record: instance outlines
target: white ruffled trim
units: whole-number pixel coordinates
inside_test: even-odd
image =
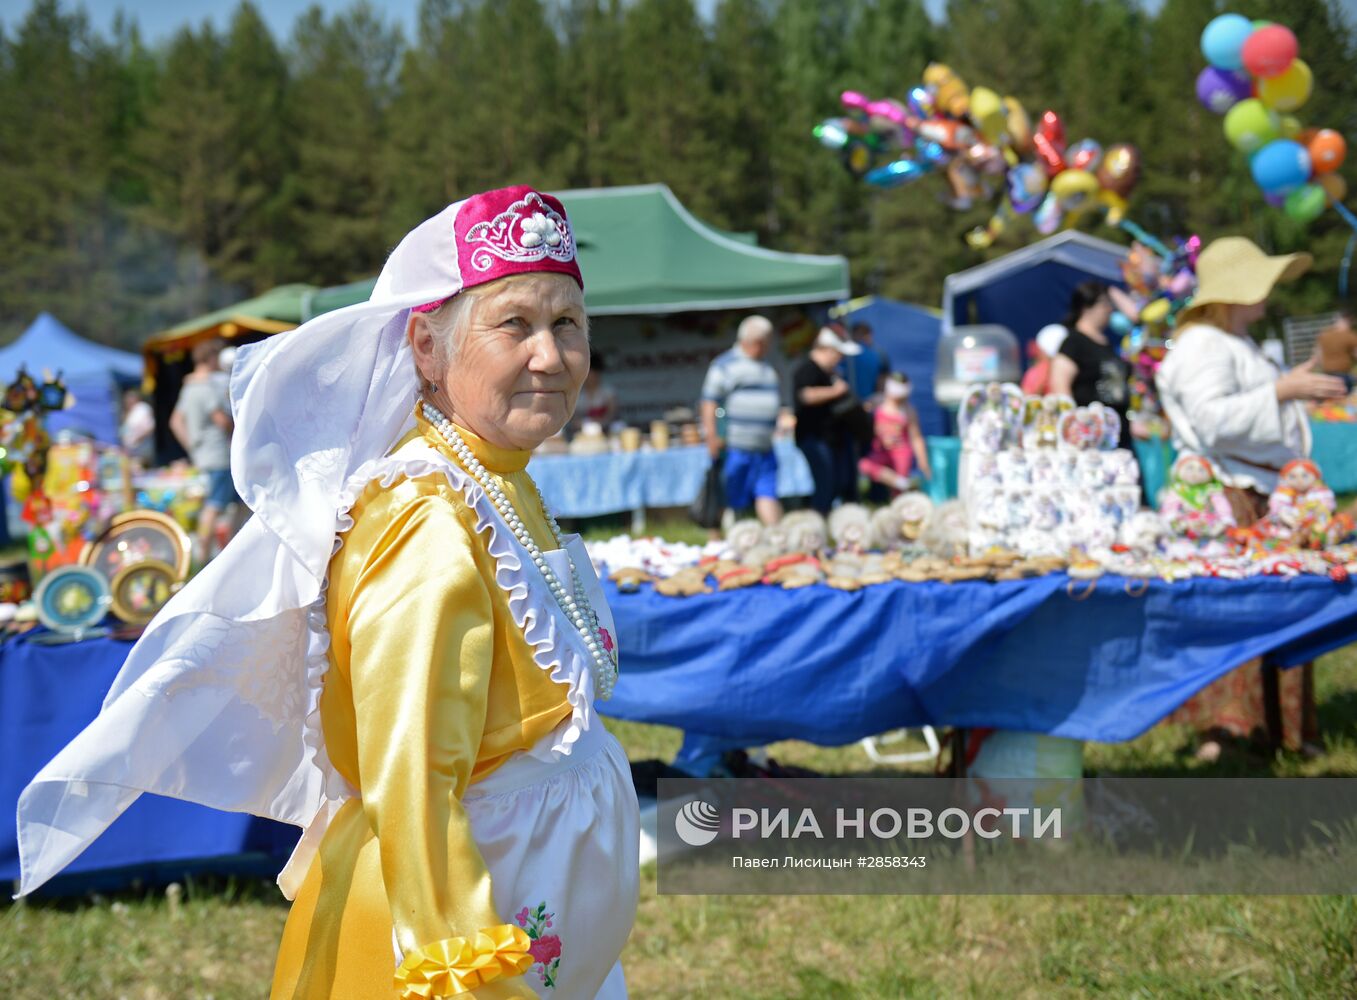
[[[442,473],[476,515],[476,532],[487,535],[487,549],[496,561],[495,582],[504,591],[512,617],[531,648],[534,661],[555,682],[566,686],[572,716],[555,729],[551,751],[558,756],[567,755],[582,733],[589,729],[593,691],[591,661],[573,629],[564,628],[545,580],[480,486],[460,467],[425,444],[365,463],[346,481],[338,500],[334,554],[342,548],[344,536],[355,526],[350,509],[372,482],[379,480],[384,490],[401,478],[413,479]],[[329,636],[326,604],[329,581],[328,573],[319,595],[308,610],[307,703],[304,737],[325,777],[325,797],[337,801],[353,796],[356,792],[334,768],[326,754],[320,717],[320,692],[328,665]]]

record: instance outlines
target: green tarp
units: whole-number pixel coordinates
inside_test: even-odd
[[[724,232],[701,222],[691,215],[664,184],[568,191],[559,193],[574,228],[586,290],[586,305],[591,315],[656,314],[834,301],[849,295],[848,264],[844,257],[784,253],[757,247],[749,234]],[[374,279],[316,291],[303,297],[305,318],[368,299]]]

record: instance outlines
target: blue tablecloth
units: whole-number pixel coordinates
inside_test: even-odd
[[[1319,466],[1329,487],[1336,493],[1357,493],[1357,423],[1311,421],[1312,439],[1312,457]]]
[[[552,455],[534,457],[527,468],[547,504],[561,517],[590,517],[640,509],[688,506],[698,494],[711,463],[705,447],[681,447],[660,451],[619,452],[590,456]],[[782,497],[808,496],[814,488],[805,458],[791,440],[779,439],[774,443],[779,466],[778,491]]]
[[[608,594],[618,629],[623,671],[613,698],[600,709],[619,718],[677,726],[689,733],[682,758],[791,738],[836,746],[893,728],[930,724],[1032,731],[1079,739],[1121,741],[1136,737],[1214,679],[1252,657],[1268,654],[1281,666],[1292,666],[1357,639],[1357,604],[1352,585],[1314,578],[1154,582],[1138,597],[1122,578],[1105,578],[1081,601],[1083,584],[1055,575],[1017,583],[887,584],[848,594],[820,586],[791,591],[761,587],[682,599],[661,597],[648,588],[632,595]]]
[[[31,778],[94,718],[131,645],[106,638],[61,646],[37,646],[21,638],[0,645],[0,817],[0,880],[18,879],[19,872],[14,817],[19,794]],[[214,867],[234,871],[246,868],[268,874],[279,870],[295,844],[300,829],[241,814],[226,813],[158,796],[144,795],[52,884],[57,891],[77,880],[79,873],[126,868],[125,877],[145,876],[156,866],[216,859]]]

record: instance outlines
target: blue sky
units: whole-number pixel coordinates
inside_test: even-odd
[[[171,35],[182,26],[210,20],[219,28],[226,26],[238,0],[95,0],[84,0],[83,4],[97,29],[107,30],[117,9],[121,9],[135,16],[145,39],[153,43]],[[298,15],[314,3],[329,11],[338,11],[352,5],[352,0],[254,0],[274,33],[280,40],[287,37]],[[419,0],[372,0],[373,6],[384,11],[388,18],[399,23],[406,31],[407,39],[415,22]],[[30,0],[0,0],[0,22],[8,30],[21,20]],[[945,0],[924,0],[927,8],[936,19],[945,6]],[[698,7],[706,15],[716,6],[716,0],[697,0]],[[73,0],[63,0],[70,6]]]
[[[107,30],[117,9],[121,9],[134,15],[142,29],[143,37],[153,43],[169,36],[182,26],[210,20],[219,27],[225,27],[238,0],[82,0],[97,29]],[[276,36],[285,40],[298,15],[314,3],[329,11],[338,11],[350,6],[354,0],[254,0]],[[415,21],[419,0],[372,0],[373,4],[405,29],[408,38]],[[0,0],[0,24],[9,30],[21,20],[29,5],[29,0]],[[923,0],[933,19],[939,19],[947,0]],[[1340,0],[1340,5],[1348,14],[1352,22],[1357,22],[1357,0]],[[716,6],[716,0],[696,0],[699,9],[706,15]],[[1140,0],[1147,9],[1157,10],[1163,0]],[[62,0],[69,6],[74,0]]]

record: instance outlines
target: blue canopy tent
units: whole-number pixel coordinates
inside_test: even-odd
[[[1118,285],[1123,283],[1121,266],[1128,253],[1127,248],[1076,230],[1068,230],[980,265],[948,276],[945,280],[942,310],[943,333],[961,325],[994,323],[1008,328],[1025,345],[1044,325],[1063,321],[1075,286],[1090,279]]]
[[[144,363],[140,355],[115,349],[80,337],[45,311],[13,342],[0,349],[0,384],[8,384],[22,365],[37,381],[42,381],[44,371],[60,372],[76,404],[69,409],[50,414],[47,421],[49,431],[73,430],[109,444],[118,442],[120,391],[123,387],[140,385]]]
[[[920,428],[925,435],[939,435],[945,433],[944,414],[933,398],[933,377],[936,360],[937,342],[941,335],[942,321],[937,312],[923,307],[876,297],[866,297],[847,301],[831,311],[831,316],[849,326],[863,321],[872,327],[874,344],[888,356],[891,369],[908,374],[912,387],[911,399],[919,416]]]

